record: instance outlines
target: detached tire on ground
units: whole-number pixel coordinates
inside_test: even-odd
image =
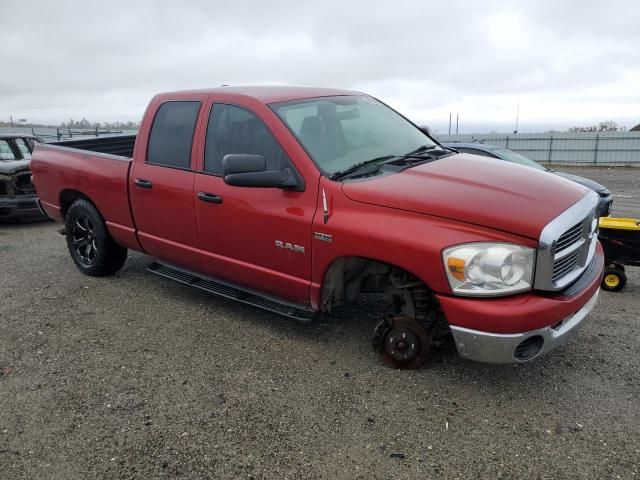
[[[117,244],[110,235],[100,214],[93,204],[86,200],[80,199],[73,202],[66,215],[65,222],[66,238],[69,251],[74,262],[82,273],[92,276],[107,276],[115,274],[123,265],[127,256],[127,249]]]
[[[621,269],[613,267],[607,267],[604,271],[603,279],[601,284],[601,288],[606,291],[617,292],[622,290],[626,286],[627,280],[626,274]]]

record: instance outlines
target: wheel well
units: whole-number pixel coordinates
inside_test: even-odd
[[[334,308],[342,304],[356,301],[361,293],[385,293],[391,296],[398,295],[406,297],[404,303],[410,303],[410,297],[407,297],[409,289],[419,286],[431,292],[427,285],[414,275],[406,270],[384,262],[362,257],[342,257],[335,260],[324,274],[321,302],[321,309],[330,312]]]
[[[86,195],[79,191],[75,190],[63,190],[60,195],[60,203],[61,213],[64,219],[68,210],[73,203],[74,202],[79,199],[84,199],[94,204]]]

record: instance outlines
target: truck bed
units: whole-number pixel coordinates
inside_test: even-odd
[[[78,198],[87,198],[94,204],[105,220],[108,229],[114,239],[122,245],[132,248],[139,248],[135,232],[135,227],[130,209],[128,185],[132,151],[131,142],[136,139],[134,135],[124,139],[117,137],[90,139],[39,145],[34,150],[31,161],[31,167],[36,188],[44,209],[49,216],[58,221],[63,221],[64,214],[72,201]],[[111,151],[123,154],[119,156]],[[41,181],[46,177],[46,182]]]
[[[55,145],[107,154],[129,158],[133,158],[134,144],[135,146],[136,135],[123,135],[117,136],[77,139],[78,140],[69,140],[52,143],[50,145]]]

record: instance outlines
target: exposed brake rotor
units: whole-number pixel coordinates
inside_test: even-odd
[[[375,350],[381,353],[384,362],[395,368],[404,369],[415,369],[423,365],[429,355],[431,344],[429,333],[424,325],[420,321],[407,317],[397,316],[385,319],[377,325],[374,331],[373,345]]]

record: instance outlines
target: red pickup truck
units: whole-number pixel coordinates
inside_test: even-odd
[[[364,294],[384,294],[389,307],[373,330],[373,344],[387,362],[399,368],[417,368],[427,359],[431,346],[451,334],[461,357],[485,362],[502,363],[528,361],[556,347],[573,334],[595,304],[603,270],[603,253],[597,238],[597,195],[578,184],[544,172],[487,158],[479,158],[444,148],[404,117],[373,97],[353,91],[287,87],[222,88],[161,94],[151,99],[137,136],[37,146],[32,159],[33,178],[45,213],[64,224],[71,258],[83,273],[98,276],[114,274],[125,262],[127,249],[141,251],[157,259],[148,270],[182,283],[304,321],[346,302],[358,302]]]

